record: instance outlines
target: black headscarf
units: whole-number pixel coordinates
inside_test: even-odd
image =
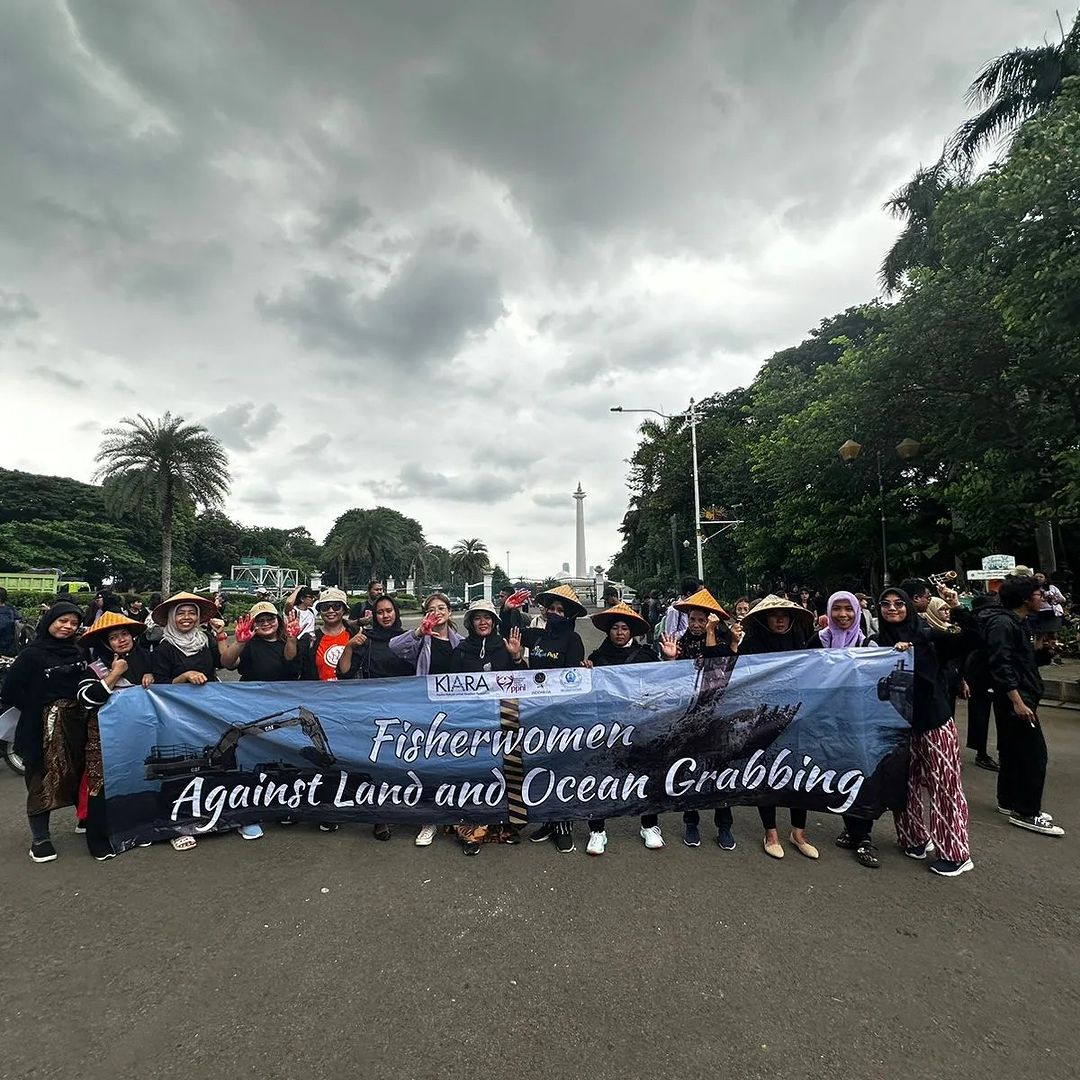
[[[739,645],[739,654],[777,653],[811,648],[820,643],[814,629],[812,620],[808,620],[792,608],[776,607],[756,615],[752,612],[743,619],[744,635]],[[788,630],[780,635],[768,628],[766,616],[771,610],[779,614],[789,614],[791,622]]]
[[[152,659],[148,651],[141,644],[142,630],[134,630],[130,627],[120,627],[132,633],[134,648],[124,657],[129,667],[124,677],[133,685],[141,681],[143,675],[152,673]],[[88,658],[110,667],[116,655],[108,644],[108,632],[103,632],[92,635],[91,640],[83,642]]]
[[[614,643],[609,634],[599,647],[590,654],[589,659],[595,666],[612,666],[633,663],[653,662],[658,659],[655,653],[647,647],[636,645],[632,639],[624,646],[620,646]]]
[[[400,635],[403,631],[399,606],[394,598],[386,594],[378,599],[373,607],[372,616],[372,625],[364,630],[365,637],[371,640],[381,642],[387,642],[392,638]],[[395,619],[392,625],[388,628],[382,626],[375,621],[374,608],[384,601],[389,602],[393,607]]]
[[[910,595],[900,588],[888,587],[879,595],[879,628],[874,637],[878,644],[884,646],[893,646],[899,642],[909,642],[913,644],[926,644],[929,639],[924,622],[919,619]],[[906,603],[906,616],[904,621],[899,623],[888,622],[880,612],[881,602],[888,596],[895,596]]]
[[[46,706],[58,700],[75,700],[80,674],[74,670],[46,677],[46,670],[63,665],[73,665],[82,660],[82,653],[74,638],[60,640],[49,634],[49,627],[64,615],[75,615],[82,622],[82,609],[68,601],[60,601],[53,604],[42,617],[37,625],[35,638],[21,651],[5,678],[2,694],[3,704],[17,706],[21,712],[13,744],[15,751],[23,757],[29,770],[33,770],[43,761],[43,740],[42,713]]]

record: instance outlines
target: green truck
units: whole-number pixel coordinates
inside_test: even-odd
[[[57,572],[27,572],[25,573],[0,573],[0,586],[10,592],[31,592],[54,595],[89,593],[93,591],[89,582],[74,580],[61,580],[61,575]]]

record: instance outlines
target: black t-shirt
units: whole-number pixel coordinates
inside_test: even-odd
[[[164,684],[172,683],[177,676],[189,671],[200,671],[211,681],[216,681],[216,669],[221,666],[219,650],[216,640],[208,639],[207,645],[191,656],[186,656],[170,642],[163,640],[156,645],[152,658],[152,664],[155,683]]]
[[[547,669],[580,666],[585,657],[584,646],[580,637],[576,632],[553,634],[548,632],[547,628],[526,628],[522,633],[522,642],[529,650],[529,669]]]
[[[278,640],[269,641],[255,636],[245,646],[240,656],[238,667],[241,681],[293,681],[299,679],[300,669],[300,660],[299,653],[291,660],[286,660],[284,654],[285,642]]]
[[[453,653],[453,649],[448,639],[438,638],[433,635],[430,639],[431,645],[431,661],[429,675],[437,675],[453,673],[455,669]]]
[[[388,642],[369,637],[367,642],[362,646],[353,650],[349,673],[342,673],[340,667],[338,673],[339,679],[377,679],[412,676],[416,675],[415,664],[401,658],[390,650]]]

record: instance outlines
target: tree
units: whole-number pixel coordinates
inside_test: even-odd
[[[456,573],[462,576],[465,585],[472,584],[481,578],[489,563],[489,556],[487,547],[479,538],[466,539],[462,538],[454,547],[451,552],[451,566]]]
[[[1060,43],[1015,49],[988,62],[966,92],[968,103],[982,109],[979,113],[965,121],[952,136],[948,153],[954,161],[968,166],[986,146],[1015,132],[1024,121],[1044,110],[1056,99],[1066,79],[1080,74],[1080,12],[1067,35],[1063,31]]]
[[[408,574],[414,579],[414,593],[418,598],[421,594],[424,582],[430,572],[438,567],[439,560],[438,555],[432,546],[423,539],[407,543],[403,549],[402,556],[409,568]]]
[[[399,554],[407,541],[406,522],[412,520],[385,506],[372,509],[351,509],[338,518],[327,537],[324,555],[338,566],[340,587],[345,587],[349,567],[362,566],[371,579],[379,579],[384,568],[399,558]]]
[[[883,206],[892,216],[904,222],[905,226],[883,261],[879,273],[879,278],[886,292],[892,293],[898,290],[906,273],[916,268],[937,268],[941,263],[940,243],[935,224],[935,210],[943,197],[962,183],[961,178],[942,161],[932,166],[919,168],[911,180],[893,194]]]
[[[168,596],[171,586],[174,518],[181,506],[219,508],[228,490],[228,458],[220,442],[201,425],[188,423],[168,412],[156,422],[138,413],[136,419],[123,418],[118,427],[106,429],[105,436],[95,460],[98,465],[93,478],[104,480],[106,504],[114,514],[135,511],[151,504],[160,518],[162,531],[161,591]]]

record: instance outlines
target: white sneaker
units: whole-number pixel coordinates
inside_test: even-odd
[[[590,832],[589,838],[586,851],[588,855],[598,856],[604,854],[606,849],[607,839],[606,831],[601,831],[597,832]]]
[[[256,824],[250,824],[239,827],[238,831],[241,837],[245,840],[253,840],[263,837],[263,831],[260,825]]]
[[[647,849],[660,849],[665,846],[659,826],[641,827],[640,834]]]
[[[426,825],[421,827],[416,837],[414,842],[416,846],[430,846],[434,839],[437,831],[437,827],[433,825]]]

